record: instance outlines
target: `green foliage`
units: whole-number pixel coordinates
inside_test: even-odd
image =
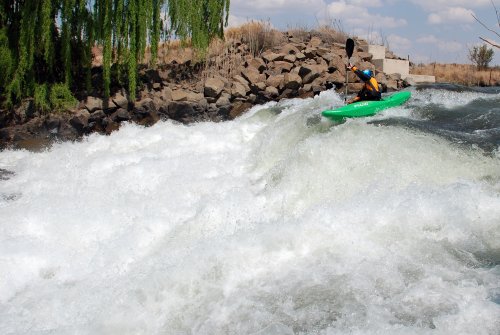
[[[49,92],[47,84],[43,84],[39,85],[35,85],[34,94],[34,101],[35,107],[45,113],[49,111],[51,106],[50,107],[49,96]]]
[[[27,96],[43,93],[41,88],[44,84],[53,85],[51,90],[61,85],[53,83],[65,82],[65,88],[80,89],[84,82],[87,90],[91,89],[90,75],[92,60],[92,47],[101,45],[103,52],[103,85],[104,95],[109,96],[113,76],[119,81],[121,68],[127,69],[130,97],[134,99],[136,91],[138,62],[142,61],[147,45],[151,45],[151,65],[155,64],[159,39],[163,31],[185,40],[191,39],[193,46],[200,49],[206,48],[213,37],[223,37],[223,29],[227,22],[230,0],[39,0],[35,1],[1,0],[0,5],[0,54],[0,82],[5,89],[0,93],[4,94],[7,102],[16,102]],[[168,19],[169,22],[163,22],[161,18]],[[116,69],[116,73],[112,73],[112,69]]]
[[[469,56],[468,54],[469,59],[472,63],[476,65],[479,70],[483,69],[487,69],[494,56],[494,52],[493,49],[489,49],[485,43],[484,45],[480,46],[475,46],[471,49],[469,49]]]
[[[57,83],[51,86],[49,97],[50,104],[55,111],[60,111],[72,108],[74,108],[78,102],[72,94],[66,84],[62,83]]]
[[[0,29],[0,92],[4,91],[7,84],[10,82],[14,68],[15,63],[8,45],[8,40],[5,27],[4,29]]]

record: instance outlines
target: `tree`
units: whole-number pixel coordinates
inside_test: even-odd
[[[485,28],[489,31],[500,37],[500,33],[494,29],[490,28],[480,20],[474,15],[472,15],[477,22],[478,22]],[[480,39],[494,47],[499,48],[500,48],[500,43],[496,41],[487,38],[481,37],[479,37]],[[493,2],[493,0],[491,0],[492,5],[495,11],[498,26],[499,26],[500,29],[500,15],[497,9],[497,8]]]
[[[9,104],[28,96],[32,96],[39,85],[62,83],[73,88],[81,83],[81,78],[85,78],[86,86],[89,91],[91,83],[92,48],[99,45],[103,50],[103,88],[105,96],[109,96],[111,79],[119,77],[126,72],[130,97],[134,100],[136,91],[138,63],[142,60],[147,46],[151,46],[152,60],[153,66],[156,59],[158,43],[161,35],[180,37],[183,41],[191,39],[195,48],[205,49],[213,37],[223,37],[223,28],[227,23],[230,0],[36,0],[0,0],[0,70],[7,69],[0,77],[0,93]]]
[[[469,60],[475,64],[479,70],[488,68],[489,63],[492,61],[494,53],[493,49],[489,49],[485,43],[484,45],[480,46],[475,46],[471,49],[469,49]]]

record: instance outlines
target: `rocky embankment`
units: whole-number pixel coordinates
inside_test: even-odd
[[[239,59],[237,68],[233,69],[230,76],[218,72],[216,68],[207,75],[191,58],[177,59],[154,70],[148,68],[141,71],[141,89],[135,102],[130,101],[126,90],[118,88],[108,101],[96,96],[89,96],[73,110],[43,115],[36,110],[33,99],[26,99],[12,111],[1,111],[0,116],[0,147],[35,148],[55,140],[75,140],[94,132],[109,134],[120,127],[123,122],[134,122],[148,127],[160,120],[170,119],[183,123],[202,121],[223,121],[233,119],[256,104],[296,97],[311,97],[327,89],[345,90],[346,57],[344,44],[325,41],[312,33],[305,39],[287,35],[279,45],[264,51],[256,57],[251,55],[249,46],[241,41],[232,42],[228,50],[231,57]],[[396,90],[405,84],[397,74],[389,76],[377,72],[376,77],[385,92]],[[357,41],[357,49],[351,61],[361,68],[375,68],[371,61],[372,55],[361,50],[362,41]],[[349,73],[349,92],[357,92],[363,85],[354,74]]]

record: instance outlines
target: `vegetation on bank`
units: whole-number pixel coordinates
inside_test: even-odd
[[[0,90],[1,102],[11,106],[25,97],[35,97],[37,106],[43,109],[63,107],[60,99],[68,96],[69,91],[85,90],[89,93],[93,89],[102,90],[107,98],[112,81],[127,85],[131,98],[135,100],[138,64],[142,61],[147,45],[151,45],[150,65],[154,67],[160,39],[178,38],[182,41],[190,40],[194,48],[205,49],[214,37],[221,37],[228,18],[229,0],[46,0],[34,1],[5,0],[0,3]],[[92,87],[92,49],[96,46],[102,48],[103,55],[102,66],[102,87]]]
[[[478,69],[476,65],[468,64],[441,64],[436,62],[428,64],[420,64],[411,66],[410,71],[411,74],[435,76],[436,82],[440,82],[460,84],[466,86],[496,86],[500,85],[500,67],[497,66],[484,69]]]

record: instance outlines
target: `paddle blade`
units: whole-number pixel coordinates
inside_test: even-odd
[[[348,58],[351,58],[352,55],[354,50],[354,46],[355,44],[353,39],[348,38],[346,42],[346,51]]]

